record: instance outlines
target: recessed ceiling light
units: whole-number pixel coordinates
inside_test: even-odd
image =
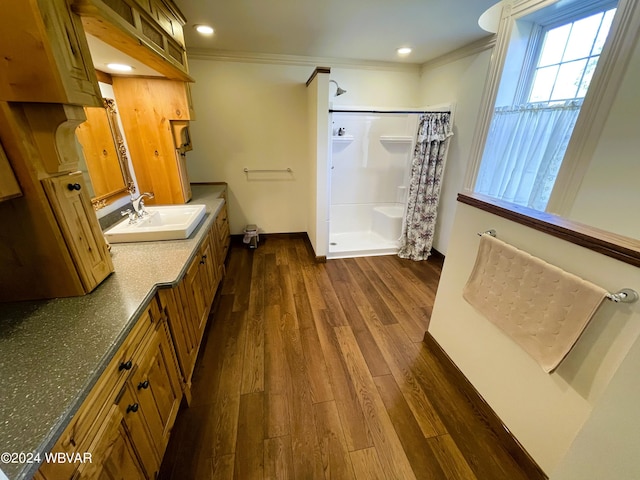
[[[214,33],[214,29],[211,27],[207,25],[195,25],[194,27],[198,33],[205,35],[211,35]]]
[[[413,50],[409,47],[402,47],[397,49],[397,53],[400,55],[407,55],[411,53],[412,51]]]
[[[129,72],[133,70],[133,67],[129,65],[123,64],[114,63],[110,63],[106,65],[110,70],[120,72]]]

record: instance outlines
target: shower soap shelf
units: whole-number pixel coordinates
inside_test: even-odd
[[[402,144],[406,143],[410,144],[413,140],[413,137],[409,136],[380,136],[380,140],[382,143],[395,144]]]
[[[333,136],[332,138],[334,143],[347,143],[352,142],[354,138],[353,135],[343,135],[339,136]]]

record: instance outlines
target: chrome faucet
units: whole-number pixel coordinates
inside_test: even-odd
[[[155,198],[153,192],[146,192],[141,194],[136,198],[132,198],[132,204],[137,218],[141,218],[148,214],[144,206],[144,196],[151,199]]]

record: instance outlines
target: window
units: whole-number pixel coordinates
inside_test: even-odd
[[[474,187],[475,192],[539,210],[545,210],[581,107],[614,17],[615,9],[611,3],[589,2],[589,10],[554,12],[552,17],[538,14],[516,24],[507,55],[504,72],[497,95],[496,106],[486,139],[484,152]]]
[[[576,21],[548,29],[544,32],[542,45],[536,66],[533,70],[532,86],[529,93],[528,102],[555,102],[579,98],[584,98],[611,25],[616,9],[610,9]]]

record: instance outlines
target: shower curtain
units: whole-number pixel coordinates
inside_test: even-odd
[[[432,245],[445,160],[449,142],[449,137],[453,134],[450,123],[451,114],[447,112],[434,112],[421,115],[419,123],[413,158],[408,200],[401,245],[397,256],[404,258],[418,261],[427,259],[430,254]]]

